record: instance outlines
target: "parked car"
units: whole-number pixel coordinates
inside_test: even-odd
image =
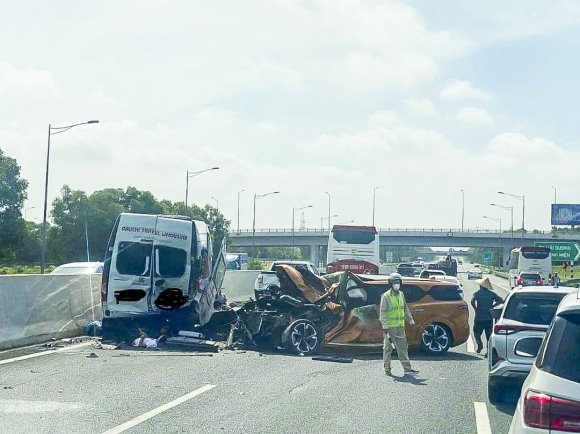
[[[492,317],[497,318],[488,346],[488,392],[490,403],[495,404],[503,402],[507,387],[521,386],[531,368],[535,354],[530,356],[530,348],[538,348],[553,317],[560,302],[573,288],[554,288],[543,286],[527,286],[515,290],[506,298],[505,303],[491,310]]]
[[[340,273],[337,287],[330,291],[331,283],[323,277],[314,275],[304,268],[296,269],[287,265],[280,265],[277,270],[280,286],[272,286],[258,299],[242,306],[236,328],[235,339],[242,339],[249,345],[265,345],[271,348],[280,345],[293,352],[308,355],[320,351],[345,351],[363,353],[382,351],[383,333],[378,313],[381,295],[392,286],[387,276],[359,275],[348,272]],[[469,337],[468,308],[459,291],[459,286],[445,281],[417,279],[404,277],[401,287],[414,318],[415,325],[407,325],[406,330],[409,347],[423,350],[428,353],[436,355],[444,354],[449,348],[462,345]],[[309,345],[300,345],[305,339]]]
[[[576,290],[564,298],[558,307],[552,322],[541,345],[536,341],[529,345],[522,345],[521,351],[528,353],[532,357],[537,356],[525,381],[512,420],[509,433],[515,434],[537,433],[558,434],[580,431],[580,297]]]
[[[75,262],[61,265],[54,269],[50,274],[53,275],[59,275],[82,274],[89,274],[102,273],[103,269],[104,263],[100,262]]]
[[[467,274],[468,278],[468,280],[475,279],[479,279],[483,277],[483,274],[481,269],[479,268],[471,268],[473,269],[469,269]]]
[[[396,272],[400,274],[402,276],[413,277],[415,272],[415,269],[411,263],[399,263],[396,268]]]
[[[281,265],[288,265],[294,268],[303,268],[315,275],[321,275],[317,267],[306,261],[301,261],[282,260],[278,261],[274,261],[271,265],[269,271],[262,271],[256,278],[254,286],[254,292],[256,299],[260,298],[268,289],[270,285],[274,285],[280,288],[280,283],[276,271],[277,267]]]
[[[532,272],[527,272],[521,271],[516,280],[516,286],[531,286],[542,285],[544,284],[542,276],[538,273]]]
[[[446,276],[445,272],[441,270],[429,269],[425,269],[423,270],[422,270],[419,276],[420,278],[427,279],[431,278],[433,276]]]

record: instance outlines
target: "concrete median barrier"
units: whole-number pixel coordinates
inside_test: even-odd
[[[101,274],[92,275],[20,275],[0,276],[0,349],[6,349],[43,342],[52,338],[62,338],[76,336],[83,333],[84,328],[92,319],[94,310],[95,319],[101,319],[100,295]]]
[[[228,299],[228,301],[245,301],[254,296],[254,287],[255,281],[260,272],[259,270],[232,270],[227,271],[222,286],[222,290]]]

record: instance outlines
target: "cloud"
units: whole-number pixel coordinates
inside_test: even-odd
[[[448,84],[441,93],[441,98],[449,100],[464,100],[469,99],[483,101],[487,101],[491,99],[491,95],[480,89],[475,87],[468,81],[464,80],[460,80]]]
[[[495,125],[495,121],[492,115],[484,109],[480,108],[470,107],[465,107],[460,109],[457,115],[457,119],[462,122],[468,124],[477,124],[491,126]]]
[[[261,88],[280,87],[286,89],[291,88],[295,89],[301,87],[303,83],[302,75],[296,70],[278,63],[268,60],[263,60],[257,63],[249,59],[245,59],[245,69],[238,71],[235,75],[235,82],[241,86],[249,88]]]
[[[437,111],[433,103],[430,99],[406,99],[405,103],[410,113],[416,116],[424,116],[431,117],[437,115]]]
[[[26,70],[17,68],[7,63],[0,63],[0,95],[5,94],[22,94],[33,95],[39,92],[45,94],[50,94],[54,95],[58,93],[58,87],[53,80],[51,71],[31,69]]]

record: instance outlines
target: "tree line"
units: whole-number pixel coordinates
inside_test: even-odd
[[[50,212],[50,222],[47,232],[47,263],[55,265],[71,262],[83,262],[87,260],[87,241],[90,261],[102,260],[111,231],[116,218],[122,212],[187,216],[207,223],[214,237],[214,254],[218,253],[222,242],[229,229],[230,222],[215,208],[209,205],[202,208],[196,205],[185,206],[185,202],[172,202],[168,200],[157,200],[150,191],[141,191],[134,187],[120,188],[108,188],[88,194],[80,190],[73,190],[66,184],[61,190],[60,195],[53,200]],[[25,220],[21,214],[27,196],[28,182],[20,176],[20,167],[15,159],[6,156],[0,147],[0,266],[19,264],[39,264],[40,258],[42,235],[42,224]]]

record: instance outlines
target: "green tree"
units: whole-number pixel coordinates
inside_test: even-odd
[[[20,177],[20,168],[15,159],[5,156],[0,148],[0,260],[13,260],[14,256],[14,248],[24,227],[24,223],[22,219],[21,210],[27,197],[27,192],[28,182]]]

